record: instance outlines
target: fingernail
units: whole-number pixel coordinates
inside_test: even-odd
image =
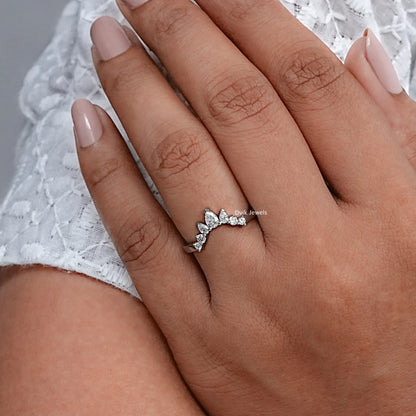
[[[150,0],[121,0],[131,9],[135,9],[142,5],[148,1]]]
[[[80,99],[75,101],[72,107],[71,112],[74,125],[75,135],[78,144],[82,149],[90,146],[97,142],[101,137],[103,133],[102,125],[100,119],[94,106],[90,101],[84,99]]]
[[[123,25],[122,27],[130,41],[133,45],[140,46],[141,44],[141,43],[138,37],[134,31],[127,26]]]
[[[106,61],[112,59],[128,50],[132,45],[122,26],[114,19],[108,16],[104,16],[96,20],[91,27],[91,38],[93,43],[96,48],[101,60]]]
[[[400,94],[403,90],[394,67],[386,51],[381,43],[370,29],[367,29],[364,34],[366,41],[366,57],[380,81],[386,89],[388,91],[393,94]]]

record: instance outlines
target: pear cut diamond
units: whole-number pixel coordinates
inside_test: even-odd
[[[198,252],[202,251],[207,240],[209,233],[214,229],[222,225],[241,226],[245,226],[250,219],[248,219],[243,215],[239,217],[235,215],[229,216],[225,210],[221,209],[220,214],[219,212],[218,217],[214,212],[209,209],[205,209],[205,224],[201,222],[197,223],[197,227],[200,233],[196,235],[196,241],[187,245],[184,248],[187,253]]]
[[[205,212],[205,222],[207,226],[211,229],[215,228],[219,225],[219,219],[217,215],[215,213],[208,209],[206,209]]]
[[[206,225],[202,223],[198,223],[197,225],[198,229],[200,232],[200,233],[204,234],[208,234],[209,232],[209,227]]]
[[[207,238],[205,234],[198,234],[196,237],[197,242],[203,244],[206,242]]]
[[[195,249],[196,250],[199,252],[201,252],[203,247],[203,244],[198,242],[197,242],[193,244],[193,246]]]
[[[219,214],[219,219],[221,224],[227,224],[228,222],[228,215],[224,209],[222,209]]]

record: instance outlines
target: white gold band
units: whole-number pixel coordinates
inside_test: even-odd
[[[233,215],[229,216],[225,210],[222,208],[218,216],[212,211],[209,209],[205,209],[204,213],[205,215],[205,223],[197,222],[197,227],[199,232],[196,236],[196,242],[188,244],[184,246],[184,250],[188,253],[201,252],[204,246],[207,241],[208,236],[211,231],[217,228],[222,225],[239,226],[244,226],[256,217],[256,215],[250,213],[239,216]]]

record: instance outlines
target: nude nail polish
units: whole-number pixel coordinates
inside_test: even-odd
[[[103,133],[102,125],[100,119],[94,106],[90,101],[84,99],[80,99],[75,101],[72,107],[71,112],[74,125],[75,136],[79,146],[83,148],[89,147],[98,141],[101,137]]]
[[[137,8],[145,3],[150,0],[122,0],[129,8],[133,10]]]
[[[400,94],[403,90],[394,67],[386,51],[373,32],[369,29],[367,29],[364,34],[366,41],[366,57],[380,81],[386,89],[388,91],[393,94]]]
[[[103,16],[94,22],[91,28],[91,39],[102,61],[106,61],[115,58],[128,50],[133,45],[121,25],[114,19],[108,16]]]

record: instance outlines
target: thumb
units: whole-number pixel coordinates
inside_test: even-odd
[[[416,169],[416,104],[406,93],[402,87],[396,72],[390,59],[383,46],[371,30],[367,29],[363,37],[357,40],[352,46],[346,58],[345,65],[373,98],[380,108],[382,109],[393,128],[397,133],[401,144],[408,158]]]

